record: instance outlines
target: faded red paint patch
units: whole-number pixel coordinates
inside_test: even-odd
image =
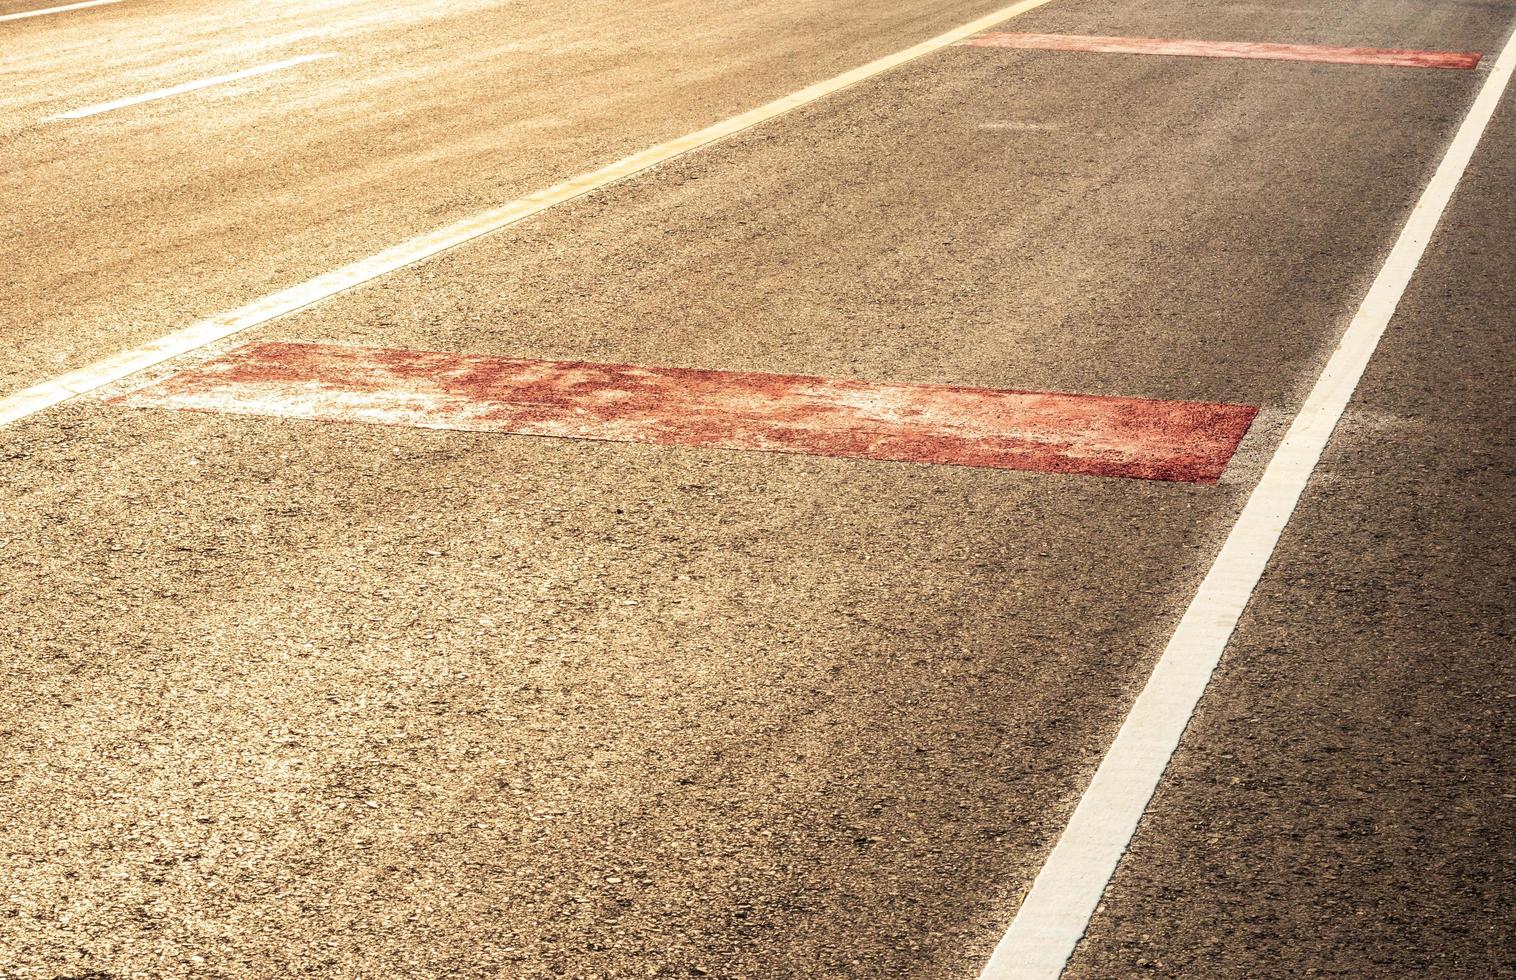
[[[1219,477],[1258,410],[1250,406],[835,379],[775,374],[521,359],[314,344],[266,343],[246,347],[111,402],[125,405],[573,438],[1211,483]]]
[[[1483,56],[1476,52],[1459,52],[1239,42],[1228,42],[1024,33],[989,33],[962,41],[961,45],[1046,50],[1297,61],[1446,69],[1474,69]]]

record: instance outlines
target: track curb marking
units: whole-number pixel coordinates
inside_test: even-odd
[[[532,359],[312,343],[268,342],[248,345],[108,402],[142,407],[672,446],[801,454],[857,459],[1201,483],[1216,483],[1257,412],[1252,406],[734,371]]]
[[[1475,52],[1328,46],[1321,45],[1158,39],[1153,38],[1021,33],[988,33],[960,42],[960,46],[991,47],[1016,49],[1234,59],[1267,60],[1437,69],[1472,70],[1478,66],[1483,55]]]

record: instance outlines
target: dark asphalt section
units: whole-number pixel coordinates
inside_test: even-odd
[[[119,975],[972,976],[987,957],[1222,539],[1272,442],[1367,284],[1479,80],[1470,75],[1160,59],[1097,59],[963,49],[947,52],[723,145],[245,337],[353,341],[438,349],[1252,402],[1271,412],[1219,488],[126,410],[81,400],[5,430],[3,520],[7,684],[0,731],[0,962],[17,978],[100,970]]]
[[[1275,409],[1305,394],[1480,82],[1475,73],[1193,59],[1131,58],[957,47],[526,222],[230,341],[276,338],[557,359],[577,359],[1246,403]]]
[[[1516,608],[1515,441],[1513,437],[1516,283],[1510,274],[1516,175],[1516,101],[1509,92],[1285,535],[1265,578],[1068,973],[1068,977],[1495,977],[1516,975]]]

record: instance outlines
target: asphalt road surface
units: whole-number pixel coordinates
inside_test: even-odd
[[[600,0],[116,0],[51,11],[47,0],[0,0],[0,732],[0,978],[317,977],[1495,977],[1516,975],[1516,438],[1516,95],[1506,89],[1516,0],[1046,0],[1004,10],[1004,0]],[[502,362],[536,372],[544,362],[676,369],[673,401],[642,371],[548,390],[553,438],[460,425],[500,410]],[[1062,392],[1011,464],[991,464],[958,415],[962,389],[989,390],[1005,427],[1029,392]],[[1167,420],[1201,409],[1239,418],[1213,480],[1155,458],[1201,451]],[[1213,633],[1220,660],[1192,711],[1160,669],[1195,630]],[[1158,768],[1128,767],[1117,734],[1142,695],[1173,732],[1140,743]],[[1281,535],[1258,537],[1254,512],[1293,473],[1304,490]],[[1120,52],[1088,36],[1229,44]],[[1208,605],[1214,583],[1243,581],[1239,619]],[[1318,417],[1331,441],[1302,457],[1291,428]],[[400,255],[341,284],[320,278],[379,254]],[[228,317],[284,290],[299,308]],[[152,345],[196,323],[221,324],[192,343]],[[493,214],[455,244],[434,231]],[[886,389],[920,399],[911,411],[880,408]],[[250,344],[275,363],[237,374]],[[361,367],[314,372],[333,349]],[[1322,410],[1315,393],[1335,384],[1346,405]],[[1342,382],[1334,350],[1367,362]],[[615,162],[662,145],[652,167]],[[1382,49],[1433,52],[1394,65]]]

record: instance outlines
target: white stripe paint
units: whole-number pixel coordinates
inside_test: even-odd
[[[218,85],[273,72],[333,56],[330,52],[299,56],[281,61],[257,66],[232,73],[198,80],[143,94],[77,109],[51,117],[51,120],[83,118]]]
[[[0,398],[0,426],[11,423],[169,359],[197,349],[425,259],[470,240],[495,231],[568,201],[811,103],[884,72],[950,46],[1052,0],[1022,0],[938,36],[675,140],[650,147],[623,159],[528,196],[417,237],[356,262],[82,368]]]
[[[16,20],[117,3],[122,0],[83,0],[85,1],[50,8],[38,9],[10,14],[0,15],[0,22]]]
[[[1275,453],[1057,843],[983,972],[980,980],[1047,980],[1061,975],[1122,856],[1303,491],[1386,328],[1494,112],[1516,63],[1516,36],[1512,34],[1353,319]]]

